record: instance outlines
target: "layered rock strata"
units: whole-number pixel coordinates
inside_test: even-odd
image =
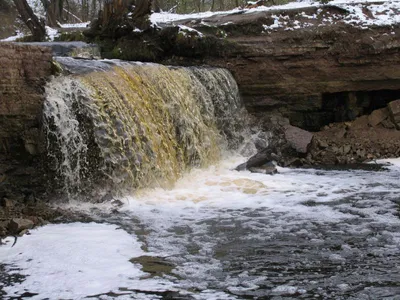
[[[317,131],[325,125],[334,122],[351,121],[378,108],[384,107],[387,103],[400,97],[400,27],[398,23],[388,24],[381,20],[389,9],[384,4],[363,3],[338,6],[327,5],[297,9],[272,9],[264,11],[244,11],[223,15],[219,14],[209,18],[178,21],[197,30],[207,37],[189,31],[183,37],[175,39],[174,56],[167,62],[182,64],[205,64],[227,68],[232,72],[238,84],[247,108],[256,115],[279,111],[290,119],[291,124],[308,130]],[[196,53],[197,46],[210,35],[219,39],[221,45],[206,55]],[[395,5],[391,13],[395,14],[397,10]],[[208,42],[211,48],[216,46]],[[395,18],[388,15],[388,20]]]
[[[0,170],[0,198],[1,202],[0,217],[0,223],[8,216],[22,216],[23,205],[29,202],[33,204],[40,195],[45,193],[47,179],[43,167],[43,162],[45,146],[44,138],[40,127],[44,96],[44,86],[46,79],[52,72],[52,55],[50,49],[32,46],[9,43],[0,43]]]

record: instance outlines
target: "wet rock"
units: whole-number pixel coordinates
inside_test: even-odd
[[[21,230],[18,234],[18,236],[22,237],[24,235],[29,233],[29,230],[28,229],[25,229]]]
[[[173,269],[175,266],[161,257],[147,256],[139,256],[141,257],[136,257],[129,260],[131,263],[136,264],[141,264],[142,266],[142,270],[145,272],[150,274],[149,278],[150,277],[158,276],[162,276],[165,274],[170,274]]]
[[[247,170],[245,169],[250,170],[250,168],[258,168],[265,165],[270,162],[279,158],[274,152],[275,149],[271,148],[266,148],[254,155],[255,156],[250,157],[248,161],[236,167],[235,170],[240,171]]]
[[[32,128],[30,129],[25,131],[23,135],[24,145],[25,149],[29,154],[34,156],[39,154],[38,139],[39,141],[39,132],[38,128]]]
[[[386,107],[381,109],[375,110],[368,116],[368,123],[373,127],[374,127],[380,124],[389,117],[390,114],[388,108],[387,109]]]
[[[8,231],[9,229],[10,233],[17,234],[26,229],[32,229],[34,225],[34,223],[32,220],[20,218],[15,218],[11,220],[8,225]]]
[[[117,200],[114,200],[110,203],[114,206],[117,207],[121,207],[125,204],[120,200],[116,199]]]
[[[286,128],[285,133],[285,137],[287,141],[293,149],[300,153],[307,153],[308,149],[313,137],[313,134],[307,131],[294,126],[288,125]]]
[[[400,99],[391,102],[388,104],[388,108],[393,122],[396,126],[397,129],[400,129]]]
[[[249,168],[249,171],[253,173],[259,173],[264,174],[273,175],[277,173],[279,173],[278,172],[275,166],[272,162],[270,162],[266,164],[258,167],[253,167]]]
[[[23,43],[26,44],[36,46],[47,47],[52,50],[54,56],[68,56],[78,58],[84,58],[91,59],[100,57],[100,50],[98,46],[94,44],[88,44],[84,42],[78,41],[72,42],[52,42],[30,43]]]

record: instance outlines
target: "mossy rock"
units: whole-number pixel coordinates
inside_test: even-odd
[[[82,31],[77,31],[73,32],[65,32],[61,33],[58,37],[55,37],[54,41],[62,42],[81,41],[87,42],[88,39],[85,36]]]

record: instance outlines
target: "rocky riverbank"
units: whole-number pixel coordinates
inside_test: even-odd
[[[255,172],[272,173],[270,168],[273,161],[281,167],[308,167],[342,165],[357,165],[385,158],[400,157],[400,99],[389,103],[387,107],[375,110],[371,114],[358,117],[354,121],[335,123],[324,126],[319,132],[309,132],[300,128],[290,125],[289,119],[276,115],[265,117],[262,123],[265,130],[271,129],[273,133],[270,145],[251,158],[245,164],[238,166],[238,170],[248,169]]]

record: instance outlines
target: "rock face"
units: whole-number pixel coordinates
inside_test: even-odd
[[[315,133],[306,158],[303,162],[310,165],[329,164],[347,164],[360,163],[376,159],[383,158],[400,157],[400,130],[396,130],[395,125],[396,119],[388,111],[395,111],[399,100],[388,103],[388,107],[373,111],[369,116],[362,116],[351,122],[335,123],[325,127],[322,131]]]
[[[52,58],[50,49],[32,46],[7,43],[0,43],[0,165],[0,198],[7,197],[14,198],[14,192],[21,193],[27,197],[31,194],[43,192],[46,187],[42,165],[42,154],[44,150],[44,141],[40,126],[40,120],[44,96],[44,86],[46,78],[51,74]]]
[[[213,34],[231,45],[204,57],[197,55],[198,59],[184,57],[186,53],[191,53],[189,48],[168,61],[169,63],[186,64],[205,64],[227,68],[233,73],[248,109],[257,115],[279,111],[289,118],[292,125],[317,132],[323,126],[333,122],[351,121],[364,114],[369,114],[374,110],[385,106],[389,102],[400,98],[400,28],[398,24],[388,26],[368,25],[381,17],[377,12],[374,16],[367,4],[360,4],[353,7],[337,7],[328,5],[303,9],[257,11],[215,16],[207,19],[180,21],[206,34]],[[355,9],[359,10],[362,5],[362,16],[358,19],[351,20],[352,13]]]
[[[392,118],[392,122],[395,124],[397,129],[400,129],[400,100],[395,100],[397,101],[390,102],[388,105],[388,109]]]

